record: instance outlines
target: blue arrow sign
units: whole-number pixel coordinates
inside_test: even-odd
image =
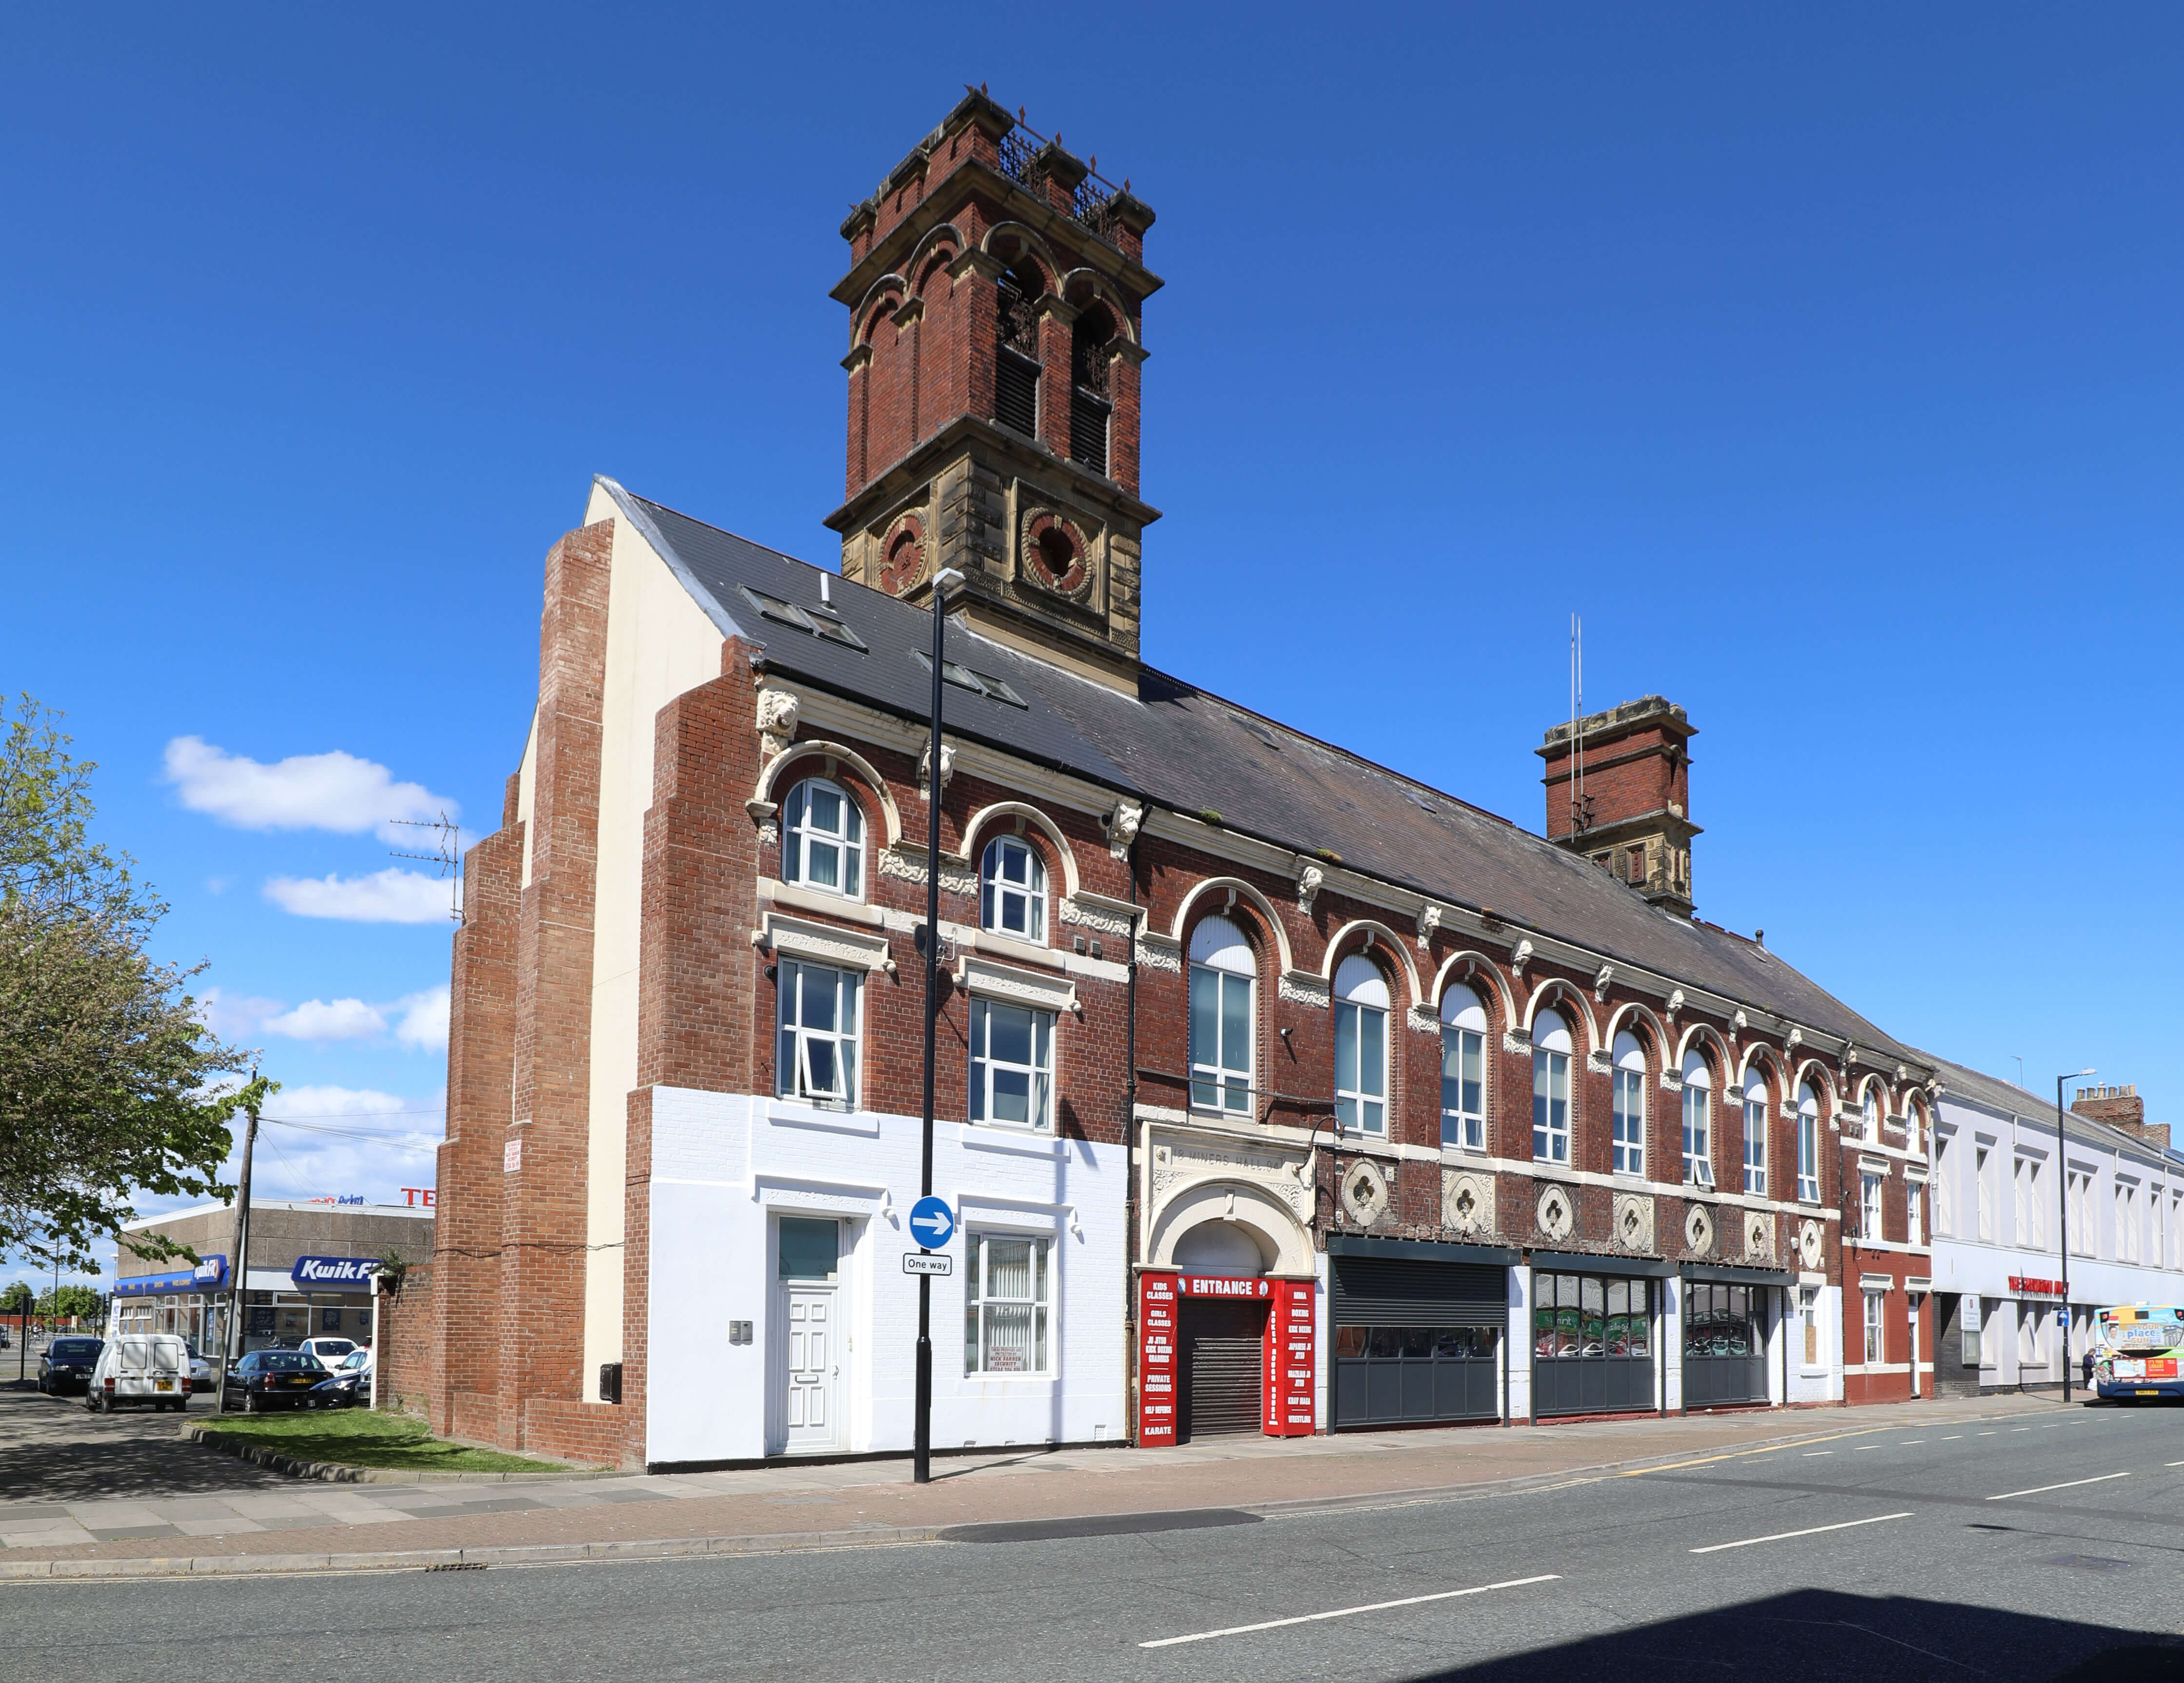
[[[909,1217],[908,1225],[911,1235],[924,1249],[932,1250],[944,1246],[952,1236],[956,1226],[956,1218],[949,1205],[938,1195],[926,1195],[916,1201]]]

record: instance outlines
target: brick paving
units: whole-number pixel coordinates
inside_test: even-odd
[[[916,1487],[905,1459],[618,1479],[497,1485],[339,1485],[299,1479],[266,1487],[76,1501],[0,1502],[0,1566],[31,1561],[306,1555],[364,1552],[517,1547],[697,1538],[783,1537],[1195,1507],[1401,1499],[1520,1480],[1579,1475],[1618,1463],[1724,1452],[1791,1437],[1913,1429],[1981,1417],[2056,1413],[2060,1402],[2026,1396],[1661,1419],[1649,1417],[1555,1426],[1430,1429],[1298,1439],[1228,1438],[1158,1450],[1028,1451],[936,1459],[933,1483]]]

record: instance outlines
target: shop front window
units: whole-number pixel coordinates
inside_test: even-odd
[[[1591,1357],[1651,1358],[1651,1280],[1542,1273],[1535,1277],[1535,1355],[1542,1361]]]

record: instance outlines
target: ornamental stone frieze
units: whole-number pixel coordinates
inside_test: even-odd
[[[1148,1129],[1150,1198],[1149,1216],[1156,1223],[1166,1205],[1195,1188],[1212,1182],[1243,1183],[1264,1192],[1292,1213],[1300,1224],[1310,1223],[1315,1202],[1314,1151],[1154,1124]]]
[[[1391,1201],[1386,1174],[1379,1164],[1370,1160],[1360,1160],[1345,1168],[1340,1193],[1344,1210],[1352,1222],[1368,1229],[1387,1215]]]
[[[1613,1230],[1615,1244],[1624,1251],[1642,1254],[1654,1253],[1655,1217],[1653,1199],[1648,1195],[1618,1192],[1613,1199]]]
[[[1774,1223],[1772,1217],[1761,1211],[1747,1212],[1744,1225],[1744,1253],[1748,1259],[1772,1262],[1774,1252]]]
[[[1809,1271],[1817,1271],[1821,1268],[1825,1252],[1821,1224],[1817,1219],[1808,1218],[1801,1223],[1797,1241],[1798,1258],[1803,1268]]]
[[[1552,1183],[1539,1192],[1535,1210],[1537,1229],[1552,1240],[1568,1241],[1576,1229],[1576,1201],[1569,1188]]]
[[[1685,1235],[1687,1249],[1693,1254],[1703,1256],[1711,1252],[1714,1245],[1717,1229],[1714,1212],[1703,1204],[1691,1204],[1687,1211],[1685,1224]]]
[[[1442,1216],[1445,1227],[1468,1237],[1491,1234],[1496,1231],[1495,1177],[1488,1173],[1444,1168],[1442,1177]]]

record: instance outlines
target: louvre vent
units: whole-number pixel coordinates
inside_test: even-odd
[[[997,351],[994,420],[1002,426],[1028,437],[1038,436],[1038,391],[1040,370],[1038,363],[1005,346]]]
[[[1112,406],[1105,400],[1079,387],[1072,393],[1071,454],[1075,460],[1104,478],[1108,473],[1109,424]]]

